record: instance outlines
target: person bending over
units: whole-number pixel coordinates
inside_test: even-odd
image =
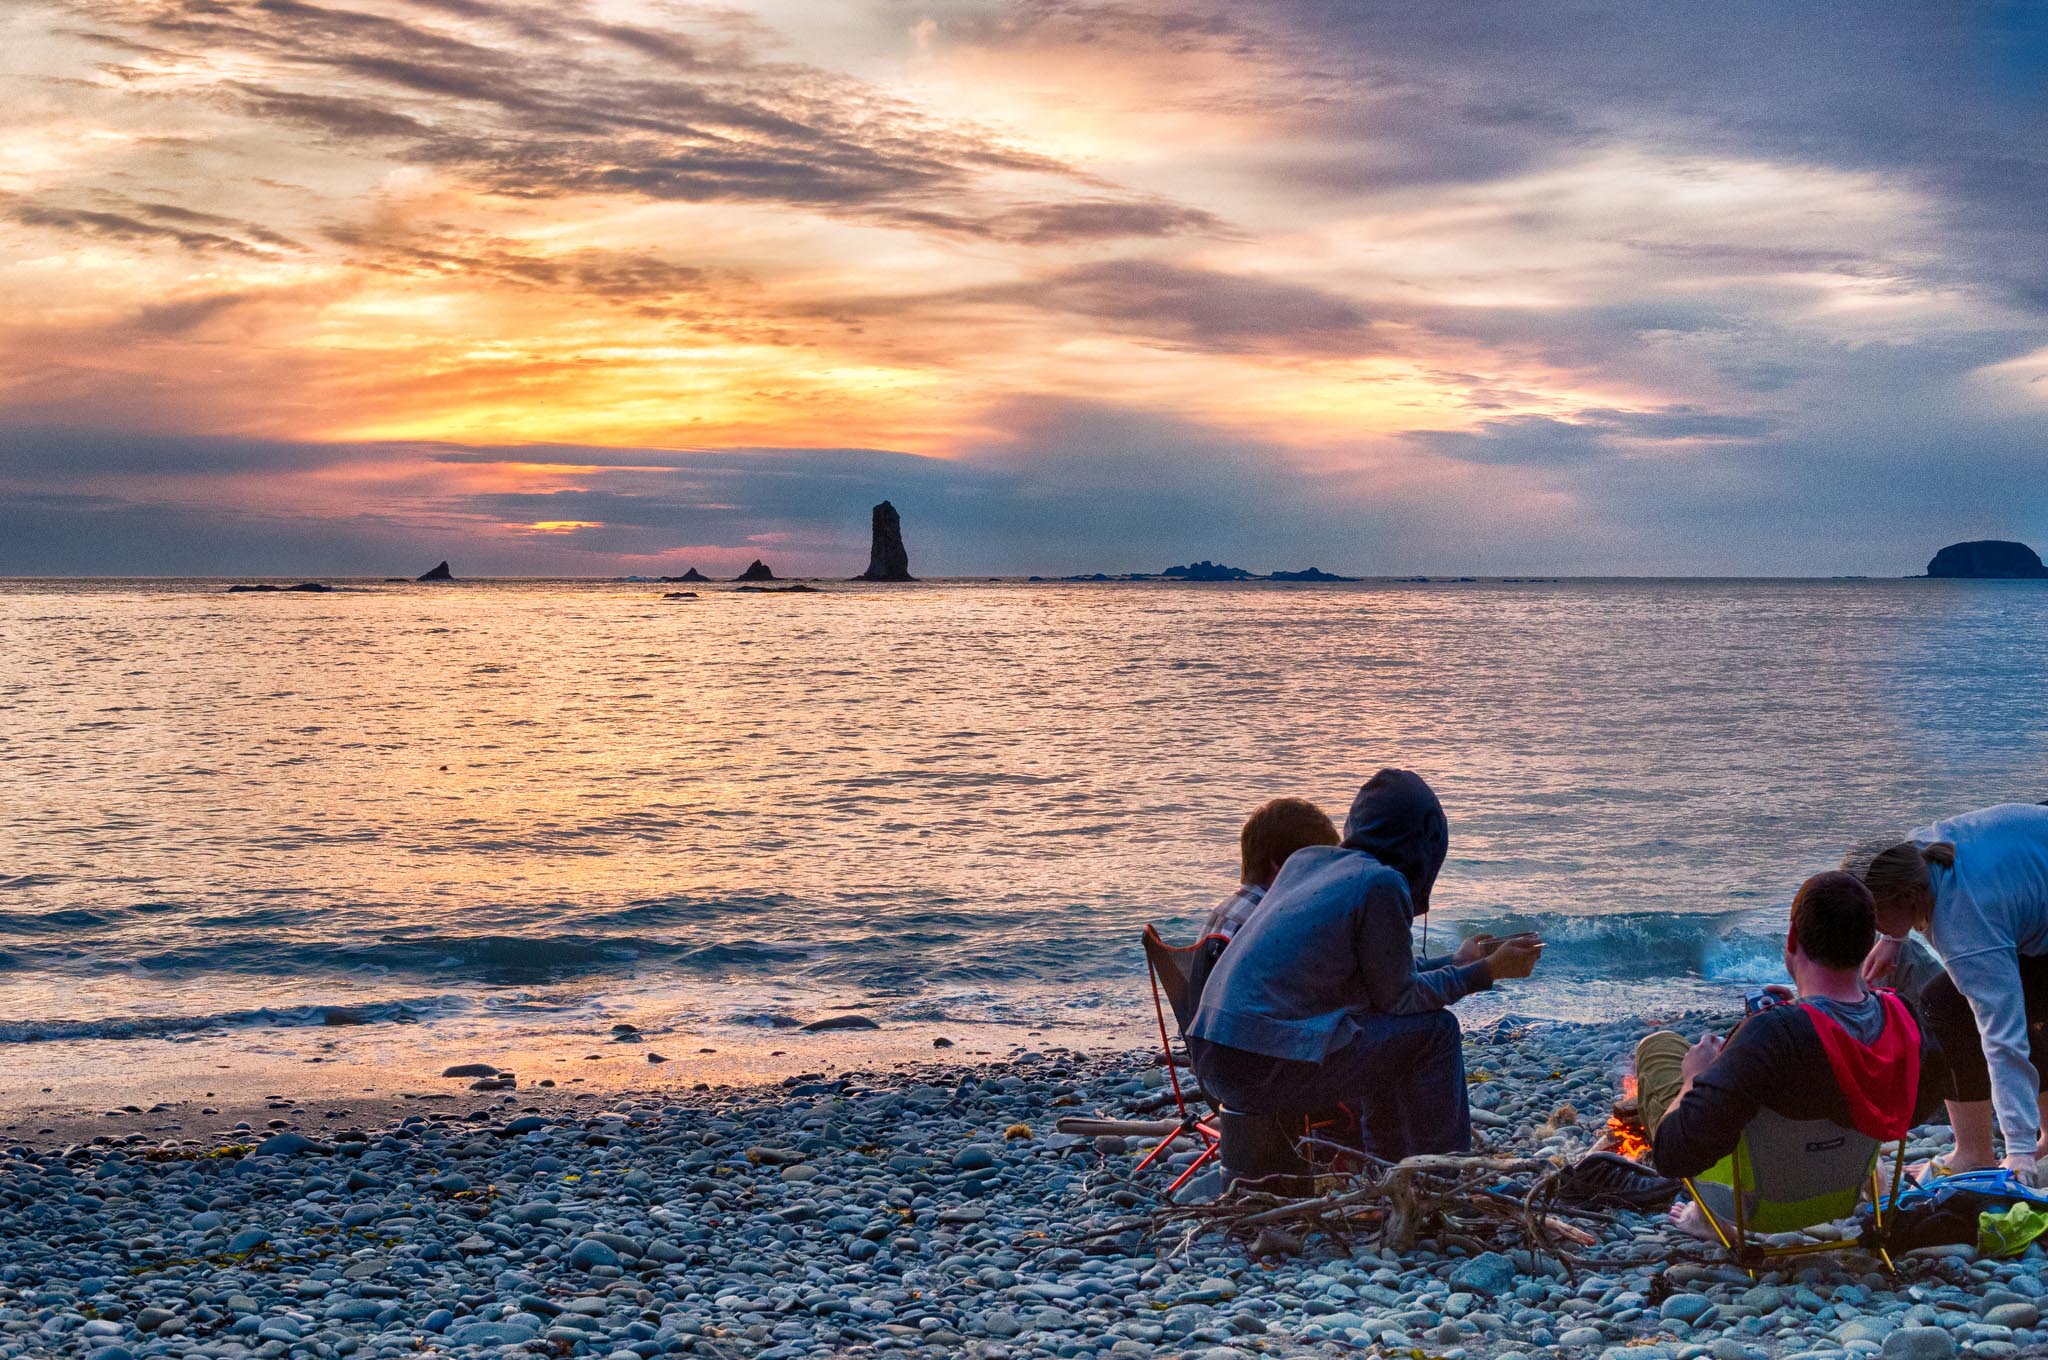
[[[1922,990],[1920,1003],[1947,1058],[1954,1086],[1947,1112],[1956,1137],[1953,1151],[1929,1167],[1935,1176],[1993,1165],[1993,1114],[2004,1141],[2003,1165],[2029,1182],[2040,1179],[2037,1159],[2048,1153],[2040,1073],[2048,1048],[2032,1027],[2048,1019],[2048,805],[2009,803],[1970,812],[1922,829],[1871,858],[1861,875],[1876,898],[1878,928],[1886,938],[1874,949],[1866,972],[1876,977],[1892,967],[1911,930],[1922,931],[1946,969]]]
[[[1284,797],[1271,800],[1256,809],[1244,824],[1240,834],[1241,881],[1239,887],[1209,914],[1200,938],[1228,944],[1261,901],[1283,865],[1296,851],[1311,845],[1332,846],[1338,844],[1338,834],[1329,816],[1313,803],[1298,798]]]
[[[1447,825],[1440,803],[1425,781],[1410,771],[1383,768],[1362,788],[1350,809],[1342,845],[1305,847],[1289,856],[1261,903],[1218,959],[1188,1031],[1191,1058],[1206,1089],[1232,1111],[1282,1116],[1319,1114],[1341,1104],[1358,1111],[1368,1151],[1386,1159],[1470,1150],[1470,1124],[1458,1023],[1447,1007],[1498,979],[1529,976],[1543,947],[1533,936],[1468,941],[1453,957],[1416,961],[1411,923],[1429,908],[1431,888],[1448,851]]]
[[[1691,1044],[1669,1030],[1649,1035],[1636,1048],[1639,1113],[1652,1138],[1652,1160],[1658,1172],[1672,1178],[1697,1177],[1734,1150],[1751,1120],[1764,1108],[1794,1120],[1827,1120],[1885,1141],[1897,1138],[1935,1109],[1946,1081],[1940,1051],[1901,997],[1867,989],[1860,972],[1876,938],[1876,905],[1864,884],[1848,872],[1830,871],[1806,879],[1794,897],[1784,958],[1795,989],[1774,989],[1784,1001],[1745,1018],[1728,1040],[1712,1033]]]

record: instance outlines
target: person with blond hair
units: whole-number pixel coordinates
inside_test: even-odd
[[[1873,895],[1880,938],[1863,967],[1866,979],[1882,979],[1896,968],[1912,931],[1924,935],[1946,970],[1922,989],[1921,1006],[1951,1070],[1949,1117],[1956,1137],[1953,1152],[1929,1164],[1929,1178],[1994,1165],[1993,1127],[2004,1139],[2003,1165],[2029,1183],[2039,1180],[2039,1160],[2047,1155],[2041,1075],[2048,1045],[2034,1035],[2034,1026],[2048,1021],[2048,805],[2009,803],[1970,812],[1930,825],[1875,853],[1853,851],[1843,866],[1863,879]]]

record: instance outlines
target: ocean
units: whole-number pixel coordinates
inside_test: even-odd
[[[585,581],[341,582],[333,594],[228,595],[219,580],[0,582],[0,1076],[20,1084],[84,1071],[157,1070],[197,1043],[210,1067],[319,1060],[318,1046],[372,1045],[380,1064],[427,1069],[443,1054],[586,1050],[624,1022],[689,1053],[788,1043],[787,1024],[851,1010],[891,1030],[1107,1036],[1142,1043],[1151,1012],[1137,936],[1145,921],[1182,936],[1235,884],[1236,832],[1249,808],[1279,793],[1313,798],[1339,819],[1362,779],[1386,763],[1422,771],[1444,798],[1453,839],[1431,923],[1433,947],[1471,930],[1538,926],[1553,940],[1538,977],[1468,1002],[1469,1014],[1600,1018],[1724,1003],[1742,984],[1776,978],[1784,908],[1798,882],[1858,841],[1981,804],[2048,798],[2048,590],[2036,584],[1925,581],[1592,580],[1334,585],[950,582],[779,595]]]

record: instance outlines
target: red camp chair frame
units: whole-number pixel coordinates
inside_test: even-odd
[[[1167,1188],[1168,1195],[1178,1191],[1221,1153],[1221,1134],[1213,1116],[1196,1113],[1190,1109],[1183,1087],[1179,1080],[1171,1037],[1164,1018],[1166,1005],[1162,994],[1158,954],[1174,956],[1193,953],[1194,946],[1168,946],[1153,925],[1147,925],[1144,932],[1148,971],[1151,983],[1162,1054],[1174,1101],[1181,1120],[1180,1127],[1162,1139],[1134,1169],[1135,1174],[1158,1162],[1184,1138],[1192,1137],[1202,1145],[1199,1155]],[[1176,1028],[1180,1027],[1178,1010],[1176,1006]]]

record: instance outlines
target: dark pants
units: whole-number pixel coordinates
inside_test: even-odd
[[[1926,985],[1920,997],[1923,1012],[1949,1066],[1953,1099],[1964,1103],[1988,1100],[1992,1094],[1987,1061],[1973,1012],[1945,971]],[[2048,1020],[2048,956],[2020,955],[2018,963],[2028,1027],[2031,1060],[2038,1073],[2048,1072],[2048,1046],[2039,1027]]]
[[[1471,1147],[1470,1117],[1458,1021],[1448,1009],[1408,1015],[1359,1016],[1360,1033],[1319,1063],[1285,1060],[1199,1040],[1190,1040],[1191,1056],[1204,1087],[1229,1111],[1277,1116],[1318,1115],[1341,1104],[1357,1111],[1369,1153],[1394,1162],[1411,1155],[1467,1152]]]

